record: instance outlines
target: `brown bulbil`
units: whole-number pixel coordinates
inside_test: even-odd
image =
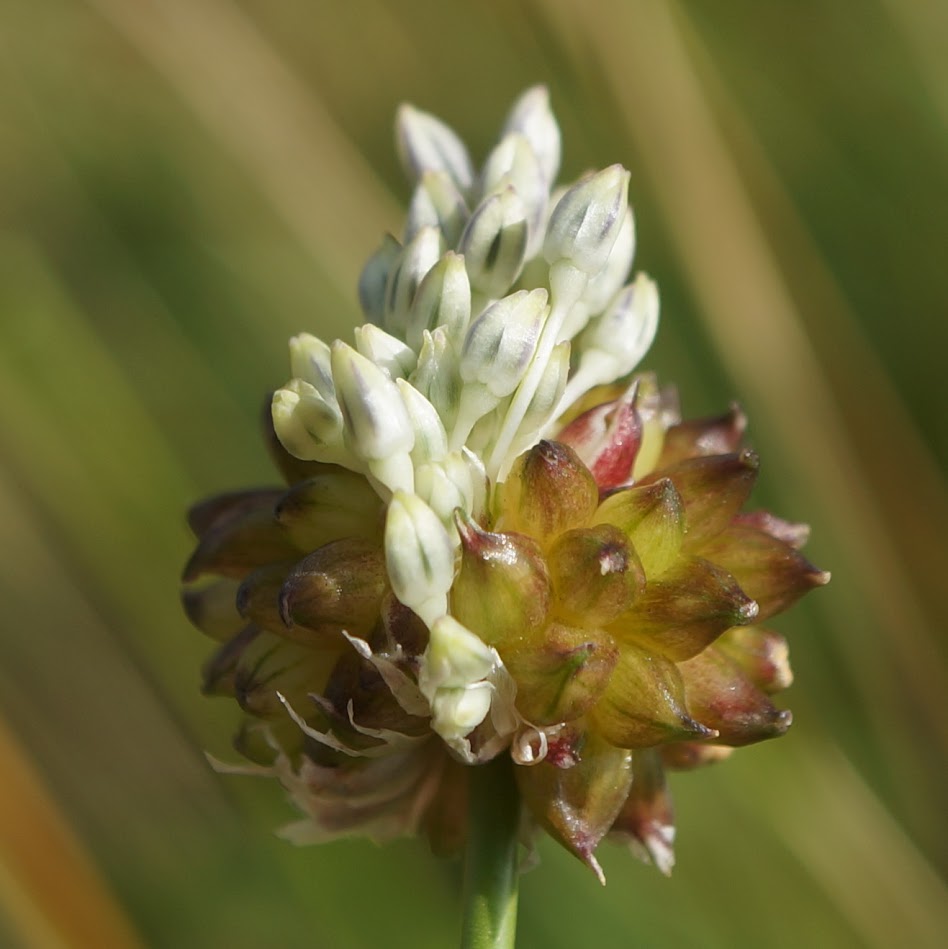
[[[591,473],[571,448],[558,442],[542,440],[518,459],[503,487],[502,527],[532,536],[543,543],[567,530],[586,525],[598,505],[599,489]]]
[[[608,681],[619,655],[615,641],[605,631],[572,627],[554,621],[539,635],[529,640],[523,640],[501,651],[504,662],[518,684],[517,709],[529,721],[537,725],[550,725],[574,720],[586,712],[599,698]]]
[[[645,585],[645,573],[634,548],[618,528],[608,524],[602,524],[595,527],[574,529],[559,536],[549,548],[548,563],[556,596],[556,611],[566,622],[585,627],[604,626],[629,609]]]
[[[491,532],[483,530],[468,516],[458,510],[456,523],[461,540],[461,563],[451,594],[451,610],[454,617],[488,644],[497,646],[533,636],[546,622],[551,600],[551,584],[546,563],[539,545],[531,538],[515,532]]]

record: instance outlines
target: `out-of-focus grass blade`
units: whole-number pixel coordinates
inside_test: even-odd
[[[360,154],[352,145],[311,90],[302,85],[235,4],[220,0],[171,0],[158,6],[133,5],[119,0],[86,0],[151,63],[201,118],[207,127],[247,168],[301,242],[348,297],[353,288],[367,247],[375,247],[381,234],[398,220],[399,209]]]

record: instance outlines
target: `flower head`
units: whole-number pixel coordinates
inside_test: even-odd
[[[367,321],[349,343],[300,335],[290,341],[292,379],[274,394],[266,422],[267,443],[286,486],[219,496],[191,509],[198,545],[185,571],[185,607],[194,624],[221,643],[205,667],[205,691],[234,698],[248,715],[235,746],[254,764],[237,769],[277,775],[307,818],[287,831],[298,842],[359,833],[378,839],[424,831],[438,852],[451,852],[463,839],[468,769],[503,754],[514,759],[520,793],[531,818],[601,875],[593,852],[606,835],[624,841],[667,873],[673,863],[673,825],[664,771],[720,759],[733,747],[781,735],[791,720],[769,697],[790,683],[785,642],[761,624],[827,578],[798,553],[807,529],[761,512],[742,512],[758,473],[758,457],[743,445],[745,419],[736,407],[720,418],[681,421],[674,392],[635,370],[658,328],[658,290],[643,273],[628,281],[635,244],[626,170],[616,165],[557,189],[560,137],[543,88],[522,95],[478,174],[456,133],[437,119],[406,105],[399,113],[396,140],[414,189],[403,240],[388,236],[364,268],[358,292]]]

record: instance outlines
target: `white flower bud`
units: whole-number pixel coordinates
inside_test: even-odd
[[[490,298],[498,298],[506,292],[520,273],[525,257],[528,234],[525,205],[513,187],[507,187],[501,192],[490,195],[475,209],[460,239],[459,248],[464,257],[472,288]]]
[[[463,194],[471,187],[474,176],[472,165],[466,147],[454,131],[439,119],[406,103],[399,108],[396,118],[396,145],[402,164],[411,179],[418,180],[425,171],[445,171]]]
[[[620,290],[604,313],[592,321],[576,341],[575,347],[579,357],[576,370],[569,380],[561,404],[562,408],[573,403],[583,394],[598,385],[609,383],[630,373],[638,364],[649,348],[656,334],[659,316],[659,298],[656,284],[641,272],[630,285]]]
[[[360,275],[358,285],[358,295],[361,307],[367,319],[376,324],[382,324],[385,313],[386,289],[390,274],[398,262],[402,251],[402,246],[391,234],[386,234],[379,249],[368,259]]]
[[[629,373],[636,367],[651,345],[656,334],[659,316],[659,299],[657,286],[645,273],[639,273],[631,284],[621,290],[615,297],[604,314],[591,324],[581,339],[582,359],[589,350],[597,350],[612,356],[616,367],[615,376],[620,377]]]
[[[578,181],[565,193],[552,212],[543,249],[544,256],[551,265],[564,259],[584,274],[593,276],[603,269],[622,226],[627,207],[627,190],[630,174],[618,164]]]
[[[440,461],[447,453],[447,438],[443,423],[436,409],[428,399],[412,385],[400,378],[396,383],[398,390],[409,416],[415,435],[411,456],[412,462],[416,467],[431,461]]]
[[[490,453],[490,469],[497,472],[497,481],[504,481],[511,465],[516,457],[535,445],[543,435],[543,429],[554,419],[566,388],[566,382],[569,376],[570,342],[565,340],[555,346],[519,424],[506,447],[498,441],[491,444],[487,450],[493,449]],[[498,433],[503,430],[503,426],[498,426]]]
[[[399,601],[417,613],[429,627],[447,611],[447,593],[453,581],[454,569],[454,547],[449,533],[433,510],[416,495],[396,490],[389,505],[386,518],[384,545],[387,570],[392,589]]]
[[[291,338],[289,342],[291,371],[293,377],[306,382],[315,388],[322,398],[331,405],[335,404],[336,400],[331,368],[330,347],[320,339],[308,333],[301,333]]]
[[[431,331],[439,327],[443,327],[449,339],[460,342],[467,329],[471,314],[471,287],[463,257],[449,250],[428,273],[417,290],[410,312],[406,334],[407,343],[416,350],[421,346],[425,329]]]
[[[450,743],[464,738],[485,719],[490,710],[493,693],[491,685],[486,682],[464,688],[439,690],[432,702],[432,729],[446,741]]]
[[[524,136],[518,133],[508,133],[489,155],[482,173],[482,193],[500,192],[508,186],[512,186],[524,205],[528,227],[528,236],[525,258],[530,260],[542,246],[548,198],[548,184],[535,153]]]
[[[607,262],[601,271],[590,279],[582,295],[582,302],[588,309],[590,315],[601,313],[609,304],[627,279],[634,255],[635,247],[635,229],[632,209],[628,207],[617,237]]]
[[[311,384],[300,379],[293,379],[284,387],[275,391],[272,400],[271,408],[274,430],[283,447],[293,456],[303,460],[336,461],[338,457],[349,456],[342,443],[342,416],[337,404],[327,402]]]
[[[341,410],[345,421],[347,437],[357,454],[369,460],[380,460],[396,454],[411,452],[414,441],[414,433],[409,416],[396,386],[384,371],[345,343],[338,340],[332,346],[332,371]]]
[[[436,228],[426,227],[420,230],[405,248],[399,262],[390,272],[386,288],[384,324],[387,330],[395,335],[403,337],[407,325],[410,308],[420,284],[425,276],[437,262],[442,253],[441,234]]]
[[[510,461],[539,441],[543,430],[553,419],[566,387],[569,373],[571,345],[569,341],[563,341],[554,347],[546,367],[507,452]],[[501,459],[497,459],[500,481],[506,477],[507,470],[501,463]]]
[[[509,112],[503,129],[505,133],[518,132],[526,138],[539,161],[548,187],[554,183],[559,169],[561,153],[561,137],[559,127],[550,107],[548,90],[543,86],[535,86],[528,90],[518,98]]]
[[[445,244],[450,247],[455,246],[470,215],[466,202],[448,173],[444,171],[429,171],[424,173],[415,189],[408,211],[405,230],[406,244],[424,227],[435,227],[441,231]]]
[[[457,367],[457,356],[444,328],[440,327],[431,332],[423,331],[422,343],[417,366],[409,379],[410,383],[434,405],[446,429],[450,429],[454,422],[458,409],[462,386]]]
[[[471,325],[465,338],[460,360],[460,376],[464,383],[479,383],[487,388],[498,400],[512,393],[522,378],[532,358],[547,311],[547,290],[538,288],[531,291],[521,290],[491,304]]]
[[[356,328],[354,334],[357,351],[383,370],[393,380],[407,377],[414,369],[417,362],[417,354],[400,340],[373,324],[369,323]]]
[[[415,473],[415,491],[432,509],[446,526],[452,527],[454,511],[459,508],[470,514],[473,490],[469,471],[462,461],[460,466],[452,464],[451,469],[444,463],[432,462],[417,466]],[[449,530],[453,540],[456,535],[453,530]],[[460,458],[460,453],[455,451],[454,455]],[[455,478],[462,479],[460,484]]]
[[[475,634],[450,615],[443,615],[431,625],[428,646],[424,654],[419,676],[419,687],[429,699],[436,690],[462,688],[484,680],[493,670],[497,662],[496,653]]]

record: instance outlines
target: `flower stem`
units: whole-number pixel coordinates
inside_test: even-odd
[[[464,907],[461,949],[513,949],[515,942],[518,884],[519,880],[517,839],[520,811],[519,795],[513,778],[512,765],[508,755],[501,755],[487,764],[473,768],[471,773],[468,836],[465,858],[463,895]]]

